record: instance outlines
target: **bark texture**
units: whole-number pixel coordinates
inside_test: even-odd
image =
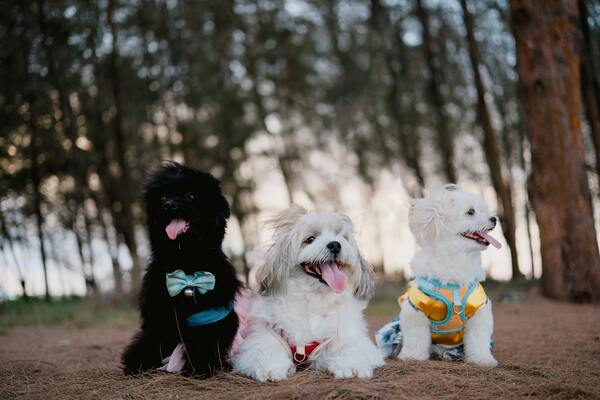
[[[581,121],[582,108],[580,78],[580,38],[577,0],[510,0],[513,31],[516,42],[519,78],[525,117],[525,128],[531,147],[531,174],[529,178],[529,191],[540,232],[543,273],[542,288],[545,295],[559,300],[588,301],[600,299],[600,262],[588,182],[584,166],[584,149],[582,140]]]

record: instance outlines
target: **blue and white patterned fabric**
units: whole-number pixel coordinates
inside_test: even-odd
[[[390,358],[397,357],[401,350],[402,346],[402,335],[399,318],[398,316],[377,331],[375,335],[375,340],[378,348],[380,348],[386,358]],[[453,347],[448,347],[441,345],[432,344],[431,349],[431,353],[442,359],[451,360],[463,360],[465,355],[464,352],[464,346],[463,344]],[[493,340],[489,347],[494,348]]]

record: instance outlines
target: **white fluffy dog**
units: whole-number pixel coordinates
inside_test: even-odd
[[[308,213],[301,207],[293,206],[280,214],[271,221],[274,228],[274,242],[266,254],[266,263],[256,272],[260,295],[254,299],[250,311],[248,332],[232,360],[235,372],[244,374],[260,381],[275,381],[282,380],[295,371],[297,366],[310,364],[312,368],[328,371],[337,377],[345,378],[354,377],[368,378],[372,376],[374,368],[383,364],[383,357],[369,338],[362,313],[374,289],[371,269],[359,252],[353,234],[353,225],[348,217],[334,213]]]
[[[496,217],[491,214],[481,197],[462,191],[455,185],[447,185],[430,193],[425,198],[413,200],[409,214],[410,227],[421,248],[412,261],[413,288],[423,289],[419,292],[412,288],[407,292],[409,301],[403,301],[401,306],[400,321],[403,345],[398,357],[403,360],[427,360],[436,336],[447,349],[464,343],[464,357],[466,362],[489,367],[498,365],[492,354],[490,346],[493,329],[492,307],[479,283],[486,278],[481,265],[481,253],[490,243],[495,247],[500,248],[500,243],[487,233],[496,226]],[[436,304],[428,308],[431,314],[428,316],[424,312],[431,297],[422,295],[423,291],[441,293],[445,289],[449,295],[448,306],[437,320],[446,316],[456,318],[454,329],[446,329],[446,337],[435,333],[436,322],[432,322],[431,314],[434,314]],[[477,292],[478,299],[468,298]],[[465,310],[472,306],[470,315]],[[416,292],[411,298],[411,289]]]

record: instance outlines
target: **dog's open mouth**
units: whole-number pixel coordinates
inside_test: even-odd
[[[325,263],[303,263],[302,266],[306,273],[320,280],[326,284],[336,293],[341,293],[347,288],[347,276],[342,270],[345,266],[344,264],[336,262],[329,262]]]
[[[166,233],[170,240],[174,240],[181,234],[186,233],[189,228],[189,222],[183,219],[176,218],[178,219],[172,219],[165,229]]]
[[[499,250],[502,246],[501,243],[494,238],[485,231],[477,231],[473,232],[465,232],[460,235],[466,238],[477,242],[485,246],[491,245]]]

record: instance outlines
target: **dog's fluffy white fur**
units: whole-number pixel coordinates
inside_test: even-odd
[[[412,200],[409,215],[410,227],[420,246],[420,250],[411,262],[413,276],[439,280],[445,284],[467,285],[475,280],[483,280],[485,276],[481,263],[480,252],[487,247],[461,235],[465,232],[489,231],[495,227],[496,219],[490,212],[481,197],[461,191],[456,185],[447,185],[428,194],[425,198]],[[493,327],[493,317],[490,301],[466,322],[464,340],[466,362],[483,366],[494,367],[498,363],[491,354],[490,343]],[[401,307],[400,322],[403,339],[403,343],[399,358],[403,360],[427,360],[430,355],[431,338],[430,323],[426,316],[416,310],[405,302]]]
[[[251,322],[249,332],[233,359],[234,371],[244,374],[260,381],[277,381],[285,378],[296,369],[285,343],[279,334],[282,329],[292,344],[306,344],[316,341],[332,340],[311,360],[311,368],[327,371],[340,378],[356,377],[367,378],[372,376],[374,368],[383,364],[383,357],[369,338],[362,313],[375,288],[370,267],[360,254],[353,236],[353,225],[348,217],[334,213],[307,213],[302,207],[294,206],[277,215],[271,222],[274,228],[274,242],[267,252],[265,264],[256,272],[260,295],[253,302],[249,317]],[[317,264],[333,261],[345,265],[341,270],[346,275],[348,284],[343,292],[337,294],[323,281],[307,273],[303,267],[306,263]],[[339,242],[341,249],[337,255],[332,255],[327,246],[330,242]]]

